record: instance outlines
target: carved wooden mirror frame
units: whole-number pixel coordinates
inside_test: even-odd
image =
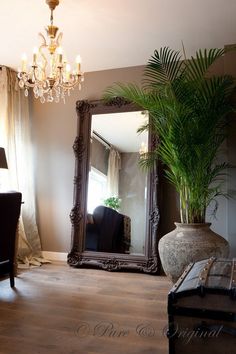
[[[87,205],[87,195],[89,166],[90,146],[90,135],[92,115],[96,114],[141,111],[138,107],[123,100],[118,98],[108,103],[101,101],[77,101],[76,105],[77,117],[77,135],[73,147],[75,159],[74,194],[73,207],[70,214],[72,226],[72,247],[68,257],[68,265],[78,267],[85,265],[96,266],[106,270],[123,270],[121,269],[142,271],[148,273],[158,273],[161,268],[157,249],[158,237],[159,213],[158,200],[158,170],[156,165],[148,173],[148,194],[147,198],[148,208],[147,233],[145,239],[145,255],[133,255],[117,253],[111,253],[88,251],[84,250],[86,225]],[[151,150],[157,145],[157,139],[154,139],[149,132],[149,150]]]

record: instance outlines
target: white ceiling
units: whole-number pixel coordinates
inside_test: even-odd
[[[142,141],[147,145],[148,135],[146,131],[141,133],[137,133],[138,128],[147,123],[148,117],[140,111],[137,112],[129,112],[119,113],[105,114],[93,115],[92,120],[92,127],[91,131],[95,131],[102,137],[111,145],[118,149],[118,151],[123,152],[138,152],[141,146]]]
[[[183,41],[188,55],[193,54],[196,49],[201,48],[220,47],[226,44],[236,43],[236,0],[89,0],[61,0],[54,13],[54,22],[64,33],[62,45],[66,52],[68,61],[72,61],[79,52],[83,60],[83,70],[87,72],[145,64],[154,51],[162,46],[169,46],[175,49],[181,49],[181,41]],[[0,64],[9,66],[18,69],[21,58],[21,53],[26,52],[30,58],[33,47],[38,45],[38,32],[44,32],[44,27],[49,24],[49,10],[44,0],[0,0],[0,41],[1,45]]]

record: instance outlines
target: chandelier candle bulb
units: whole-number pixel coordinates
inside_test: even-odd
[[[62,49],[60,46],[57,51],[58,54],[58,58],[59,64],[62,64],[63,55],[61,54],[63,54]]]
[[[36,66],[37,60],[38,48],[36,47],[34,47],[33,52],[33,65]]]
[[[21,71],[25,73],[27,70],[27,57],[25,53],[23,55],[22,53],[21,64]]]
[[[77,69],[77,74],[79,74],[81,70],[81,63],[82,61],[80,55],[77,55],[76,59]]]

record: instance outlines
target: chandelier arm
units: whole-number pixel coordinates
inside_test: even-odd
[[[38,33],[38,35],[41,39],[42,40],[42,44],[40,44],[46,46],[47,45],[46,40],[42,33]]]
[[[64,89],[68,90],[75,87],[78,83],[81,83],[81,79],[80,81],[81,75],[77,75],[75,79],[74,78],[74,82],[70,82],[62,83],[60,86]]]
[[[35,84],[34,82],[33,87],[37,85],[38,86],[42,87],[43,89],[43,85],[45,82],[45,80],[40,80],[37,76],[36,69],[35,71],[36,67],[34,70]]]
[[[60,47],[63,35],[63,34],[64,33],[60,32],[57,37],[56,39],[56,43],[57,47]]]
[[[50,87],[49,87],[47,82],[46,82],[48,87],[46,88],[43,87],[43,83],[44,85],[45,81],[36,80],[36,82],[32,83],[30,82],[28,78],[23,78],[24,84],[25,87],[28,88],[34,88],[36,86],[40,86],[40,90],[41,89],[43,93],[47,93],[50,89]]]
[[[34,84],[32,84],[28,81],[24,82],[26,88],[33,88],[34,86]]]
[[[44,63],[41,67],[39,64],[39,66],[42,72],[45,72],[47,64],[47,59],[42,50],[44,49],[42,48],[46,48],[48,47],[47,44],[42,44],[39,48],[39,52],[43,60],[43,64]]]

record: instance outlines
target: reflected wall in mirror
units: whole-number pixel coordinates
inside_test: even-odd
[[[157,250],[159,217],[158,198],[158,170],[156,165],[149,172],[142,170],[139,166],[139,160],[143,158],[147,150],[151,151],[157,143],[150,132],[137,133],[137,129],[147,121],[149,115],[143,112],[137,107],[121,99],[116,99],[108,104],[98,101],[78,101],[76,105],[78,118],[77,123],[77,135],[73,147],[75,155],[74,202],[70,216],[72,225],[72,249],[68,256],[68,262],[71,266],[94,265],[109,270],[132,269],[152,273],[158,273],[160,266]]]

